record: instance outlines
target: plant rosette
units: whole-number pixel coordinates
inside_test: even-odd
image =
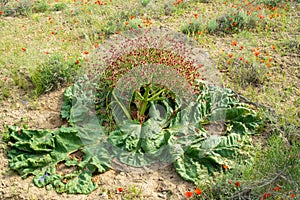
[[[184,179],[195,182],[200,180],[202,174],[211,174],[222,171],[224,165],[232,166],[237,156],[248,158],[252,147],[250,135],[255,133],[261,122],[259,115],[249,105],[240,102],[233,91],[222,88],[218,76],[218,71],[211,66],[207,54],[184,35],[159,29],[133,31],[113,37],[98,47],[95,53],[90,55],[90,63],[83,70],[82,74],[72,86],[66,89],[61,114],[63,119],[67,119],[71,127],[62,127],[55,131],[48,131],[22,130],[22,135],[16,127],[10,127],[5,139],[10,147],[8,154],[11,168],[18,171],[23,178],[31,174],[35,175],[34,182],[39,187],[45,186],[49,189],[54,188],[57,192],[78,193],[88,194],[98,186],[92,180],[92,173],[97,172],[103,172],[111,168],[126,171],[132,171],[142,172],[146,170],[156,170],[172,163],[177,171]],[[77,169],[67,174],[59,174],[57,166],[62,163],[67,167]]]

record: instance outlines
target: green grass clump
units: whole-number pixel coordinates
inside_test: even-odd
[[[47,61],[43,63],[32,71],[31,74],[31,79],[35,87],[35,91],[37,95],[39,95],[47,92],[52,91],[57,88],[65,85],[73,81],[74,77],[77,73],[80,66],[78,62],[80,61],[76,60],[71,60],[65,61],[62,55],[52,55]]]
[[[54,11],[61,11],[67,8],[67,5],[64,3],[58,3],[54,5],[52,9]]]
[[[32,13],[35,13],[46,12],[49,8],[50,7],[46,1],[44,0],[33,1],[29,0],[22,0],[18,1],[4,1],[2,11],[4,16],[27,16]]]
[[[197,34],[198,32],[202,32],[204,28],[203,29],[203,24],[202,20],[198,19],[194,19],[190,22],[185,24],[181,27],[181,32],[185,34],[190,35]]]

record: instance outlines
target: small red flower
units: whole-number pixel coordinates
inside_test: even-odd
[[[26,51],[26,48],[24,47],[22,47],[22,51]]]
[[[233,54],[229,54],[228,57],[231,58],[233,57]]]
[[[86,55],[90,53],[87,51],[84,52],[85,56]]]
[[[191,198],[193,195],[194,194],[190,191],[187,191],[185,194],[185,195],[187,198]]]
[[[235,183],[236,187],[240,187],[241,183],[240,185],[240,182],[237,182]]]
[[[4,14],[2,13],[4,12],[0,11],[0,15]]]
[[[223,167],[225,170],[229,169],[229,166],[225,165],[223,165]]]
[[[196,194],[198,195],[202,194],[202,190],[200,188],[196,188],[195,191]]]
[[[131,17],[130,15],[130,20],[134,19],[136,17],[132,15]]]
[[[256,57],[261,54],[260,53],[259,51],[255,51],[254,54]]]
[[[79,62],[81,61],[77,60],[76,59],[75,64],[79,64]]]
[[[291,199],[292,198],[295,198],[295,193],[294,195],[293,193],[289,195]]]
[[[123,192],[123,188],[119,187],[121,188],[118,188],[118,192],[120,193]]]
[[[274,188],[271,190],[277,191],[281,190],[281,187],[278,186]]]
[[[232,46],[237,46],[238,42],[237,44],[237,41],[233,41],[232,44]]]
[[[272,196],[272,194],[268,193],[264,193],[261,199],[267,199],[267,198]]]
[[[197,18],[198,18],[198,14],[194,14],[194,17]]]

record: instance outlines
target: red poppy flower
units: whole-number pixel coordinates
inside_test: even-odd
[[[272,196],[272,194],[268,193],[264,193],[262,197],[262,199],[267,199],[267,198]]]
[[[238,42],[237,44],[237,41],[233,41],[232,44],[232,46],[237,46]]]
[[[130,16],[130,20],[134,19],[136,17],[134,16]]]
[[[237,182],[235,183],[236,187],[240,187],[241,183],[240,185],[240,182]]]
[[[24,47],[22,47],[22,51],[26,51],[26,48]]]
[[[294,195],[293,193],[289,195],[291,199],[292,198],[295,198],[295,193]]]
[[[193,196],[193,193],[191,191],[187,191],[185,194],[186,197],[189,198]]]
[[[85,51],[84,54],[86,54],[86,55],[90,53],[87,51]]]
[[[121,192],[119,193],[123,192],[123,188],[119,187],[121,188],[118,188],[118,192]]]
[[[202,190],[200,188],[196,188],[195,191],[196,194],[198,195],[202,194]]]
[[[76,59],[75,64],[79,64],[79,62],[81,61],[77,60]]]
[[[260,52],[256,51],[255,53],[254,51],[254,55],[257,57],[259,54],[260,56]]]
[[[271,190],[277,191],[281,190],[281,187],[278,186],[274,188]]]
[[[198,18],[198,14],[194,14],[194,17],[197,18]]]

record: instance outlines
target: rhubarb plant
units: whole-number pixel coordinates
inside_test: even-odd
[[[185,179],[196,183],[205,174],[213,175],[221,171],[224,166],[232,166],[237,157],[241,157],[246,160],[251,157],[251,135],[256,134],[262,124],[259,114],[249,105],[240,101],[233,91],[213,84],[208,80],[216,78],[214,71],[207,71],[213,68],[206,63],[207,59],[202,51],[181,40],[184,36],[177,34],[166,34],[159,30],[155,30],[153,34],[146,32],[131,35],[123,40],[117,37],[116,43],[108,42],[111,46],[99,47],[98,64],[92,63],[87,69],[87,73],[81,77],[71,86],[65,90],[61,117],[69,122],[69,127],[62,127],[55,130],[32,130],[15,127],[9,127],[5,139],[8,145],[8,157],[11,168],[16,171],[24,178],[34,174],[34,183],[39,187],[53,188],[60,193],[79,193],[88,194],[97,188],[97,184],[92,178],[94,173],[102,173],[109,169],[129,170],[146,169],[156,169],[172,163],[179,174]]]

